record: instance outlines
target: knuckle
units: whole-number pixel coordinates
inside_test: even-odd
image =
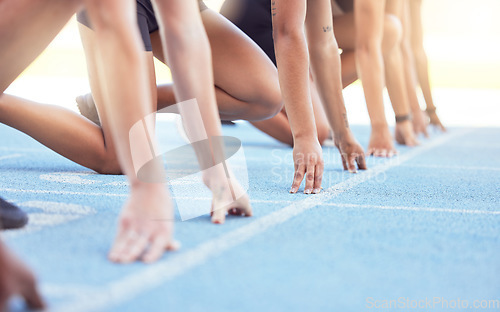
[[[299,170],[295,172],[294,179],[296,180],[300,180],[298,179],[302,180],[303,176],[303,173]]]
[[[307,173],[306,179],[309,181],[313,181],[314,179],[314,174],[312,173]]]

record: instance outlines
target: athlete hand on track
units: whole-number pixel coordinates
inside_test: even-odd
[[[418,136],[421,132],[427,139],[429,136],[427,129],[428,122],[426,121],[424,112],[420,110],[418,110],[413,113],[413,118],[412,120],[414,133]]]
[[[335,139],[335,143],[341,155],[344,170],[348,170],[352,173],[357,173],[356,164],[360,170],[366,170],[367,168],[365,160],[365,156],[364,151],[360,144],[356,140],[352,134],[348,134],[347,136],[342,139]]]
[[[165,251],[178,249],[179,245],[173,238],[173,207],[171,199],[164,184],[152,185],[146,186],[132,187],[130,198],[123,208],[119,221],[118,228],[118,232],[115,241],[109,254],[109,259],[114,262],[123,263],[130,263],[139,260],[149,263],[157,261],[162,256]]]
[[[31,271],[24,265],[22,261],[8,251],[1,241],[0,244],[0,311],[7,311],[7,303],[10,298],[15,295],[19,295],[23,297],[27,304],[32,309],[44,309],[45,305],[37,289],[35,277]]]
[[[443,132],[446,132],[446,129],[441,122],[435,110],[433,111],[428,111],[427,113],[430,119],[430,125],[432,125]]]
[[[318,194],[321,190],[321,185],[324,167],[324,165],[321,147],[317,139],[304,138],[306,139],[296,139],[294,143],[293,153],[294,165],[295,168],[294,173],[294,178],[290,193],[296,193],[298,190],[303,179],[305,178],[305,183],[304,194]]]

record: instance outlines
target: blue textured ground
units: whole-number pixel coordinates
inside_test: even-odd
[[[448,134],[435,134],[420,147],[412,149],[399,147],[400,156],[389,161],[369,158],[370,171],[354,175],[342,172],[336,149],[325,148],[326,169],[323,194],[314,196],[287,194],[291,179],[291,150],[262,135],[245,123],[234,127],[224,127],[225,133],[242,138],[249,171],[250,194],[255,214],[252,218],[229,218],[224,226],[211,225],[208,215],[176,224],[176,237],[184,244],[180,251],[165,256],[158,264],[147,266],[140,263],[124,266],[111,264],[106,259],[106,253],[114,236],[116,218],[127,193],[124,177],[98,175],[61,157],[20,133],[0,125],[0,195],[18,204],[30,213],[31,222],[25,231],[4,232],[4,240],[37,271],[45,295],[53,310],[62,311],[366,311],[378,300],[411,300],[447,300],[450,307],[457,299],[466,300],[471,307],[475,300],[500,300],[500,129],[451,129]],[[160,140],[165,149],[175,129],[170,123],[160,122]],[[359,125],[353,130],[366,148],[369,128]],[[443,311],[447,304],[441,302],[426,311]],[[209,204],[206,200],[183,199],[192,205]],[[187,185],[184,197],[194,196]]]

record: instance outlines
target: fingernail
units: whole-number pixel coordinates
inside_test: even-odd
[[[317,188],[313,190],[314,195],[315,194],[319,194],[321,191],[321,189],[319,188]]]
[[[357,173],[357,170],[355,169],[349,169],[349,172],[352,173]]]
[[[304,193],[307,194],[311,194],[312,192],[312,190],[310,189],[304,190]]]
[[[289,192],[292,193],[296,193],[298,189],[296,187],[292,187]]]

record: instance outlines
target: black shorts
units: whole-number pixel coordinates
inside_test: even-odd
[[[144,45],[146,51],[152,51],[152,46],[150,36],[151,33],[158,31],[159,27],[152,4],[150,0],[137,0],[137,18],[139,30],[143,41]],[[92,28],[90,21],[84,9],[77,14],[77,21],[82,24],[90,28]],[[203,1],[199,1],[200,12],[207,8]]]
[[[335,1],[340,8],[341,8],[344,13],[348,13],[353,11],[354,9],[354,0],[335,0]]]
[[[276,58],[275,53],[272,27],[271,4],[271,0],[226,0],[222,6],[220,12],[224,16],[239,28],[246,34],[265,52],[276,66]],[[353,9],[353,4],[354,0],[336,0],[337,5],[342,9],[344,13],[351,12]]]
[[[272,26],[271,5],[271,0],[226,0],[222,6],[220,12],[224,16],[239,28],[260,46],[260,47],[276,65],[276,60],[274,46]]]

